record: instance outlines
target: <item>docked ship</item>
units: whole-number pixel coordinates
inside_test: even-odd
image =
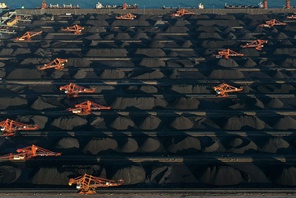
[[[261,2],[259,3],[257,4],[259,5],[229,5],[226,3],[225,2],[224,8],[227,9],[252,9],[263,8],[263,3]]]
[[[137,4],[131,5],[129,5],[125,3],[122,5],[103,5],[102,3],[98,2],[96,5],[96,9],[138,9],[138,5]]]
[[[80,7],[79,5],[65,4],[61,5],[57,4],[51,4],[47,5],[45,0],[42,3],[41,7],[38,8],[45,9],[79,9]]]
[[[46,8],[55,9],[63,8],[66,9],[79,9],[80,8],[79,5],[65,4],[61,5],[57,4],[51,4]]]
[[[9,7],[4,3],[0,3],[0,13],[6,12],[9,11]]]
[[[0,9],[9,9],[9,7],[4,3],[0,3]]]

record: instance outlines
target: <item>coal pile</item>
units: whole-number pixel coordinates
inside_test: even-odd
[[[31,42],[19,42],[7,39],[3,40],[0,51],[0,76],[2,80],[0,87],[0,98],[1,122],[8,118],[22,123],[38,125],[38,131],[18,131],[15,137],[0,137],[0,153],[3,155],[29,145],[34,144],[56,152],[62,152],[62,156],[52,157],[41,156],[31,161],[18,163],[1,161],[0,172],[0,183],[4,185],[12,184],[16,185],[50,187],[66,187],[70,178],[76,177],[85,173],[116,180],[121,179],[125,180],[124,187],[189,187],[246,187],[259,185],[270,187],[296,186],[295,177],[295,161],[285,165],[281,162],[295,153],[295,134],[296,124],[295,101],[296,88],[295,79],[295,37],[296,25],[290,22],[285,26],[275,26],[271,28],[258,27],[263,21],[272,19],[285,20],[282,14],[256,15],[224,15],[206,14],[174,18],[167,15],[160,16],[139,14],[136,20],[115,20],[115,14],[104,15],[88,13],[84,15],[70,15],[68,21],[57,15],[34,16],[29,28],[43,31],[42,36],[33,37]],[[89,99],[101,105],[110,106],[110,110],[94,110],[88,115],[75,114],[66,110]],[[71,82],[87,88],[95,88],[95,93],[79,93],[77,97],[70,98],[59,88]],[[227,98],[217,97],[213,87],[223,83],[227,83],[236,87],[243,86],[243,91],[230,93]],[[63,69],[37,70],[55,58],[67,59]],[[240,47],[248,42],[257,39],[269,40],[261,50]],[[85,28],[81,34],[61,31],[60,28],[69,26],[77,23]],[[230,49],[244,56],[217,57],[218,52],[223,49]],[[24,31],[20,25],[17,35]],[[246,163],[242,161],[251,159]]]

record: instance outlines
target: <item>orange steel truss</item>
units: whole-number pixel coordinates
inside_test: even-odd
[[[48,63],[43,65],[44,66],[39,67],[38,70],[44,70],[48,69],[53,68],[57,70],[61,70],[64,69],[64,63],[68,62],[68,60],[66,59],[57,58],[52,61]]]
[[[177,10],[175,13],[171,13],[171,15],[169,16],[174,17],[181,17],[185,15],[193,15],[196,13],[187,10],[185,9],[179,9],[181,10]]]
[[[113,187],[122,185],[124,182],[124,180],[120,179],[116,181],[97,177],[87,174],[83,174],[85,175],[74,178],[70,178],[68,185],[71,186],[74,184],[76,184],[76,188],[78,189],[79,193],[79,194],[83,194],[88,195],[97,193],[95,189],[101,187]]]
[[[42,31],[36,32],[31,31],[27,31],[23,36],[15,38],[15,41],[31,41],[31,38],[35,36],[43,34],[42,33]]]
[[[81,26],[76,24],[77,25],[75,25],[65,28],[60,29],[63,31],[74,32],[74,34],[81,34],[82,30],[84,30],[84,27]]]
[[[266,40],[257,39],[257,40],[251,42],[241,46],[243,48],[255,48],[257,50],[263,50],[261,49],[265,46],[262,44],[265,44],[269,42]]]
[[[32,144],[33,145],[22,148],[16,150],[17,154],[11,153],[0,157],[0,159],[5,159],[13,161],[14,160],[28,160],[35,157],[40,157],[57,156],[61,156],[61,153],[51,151]]]
[[[271,19],[273,20],[266,21],[265,24],[261,24],[258,26],[262,27],[266,27],[270,28],[276,26],[286,26],[286,23],[285,22],[281,22],[275,19]]]
[[[109,110],[112,108],[109,106],[105,106],[95,103],[91,101],[88,100],[82,103],[78,104],[77,105],[76,103],[75,108],[68,108],[68,112],[69,111],[75,114],[85,115],[89,115],[94,110]]]
[[[244,54],[236,52],[232,50],[228,49],[224,50],[222,50],[218,52],[218,55],[216,55],[215,54],[216,58],[221,58],[225,57],[223,58],[227,59],[231,56],[233,57],[240,56],[240,57],[244,56]]]
[[[73,83],[71,83],[69,84],[64,86],[60,86],[60,90],[65,92],[68,97],[78,97],[78,94],[81,93],[93,93],[95,92],[95,88],[89,89],[90,88],[85,88],[81,86],[79,86]]]
[[[3,136],[11,136],[15,135],[16,132],[20,130],[26,131],[33,130],[37,130],[40,128],[37,125],[25,124],[18,122],[17,122],[13,120],[7,119],[4,121],[0,122],[0,128],[3,133]]]
[[[214,86],[213,88],[216,93],[218,97],[228,97],[228,93],[239,92],[243,90],[243,87],[242,86],[238,88],[225,83],[223,83],[217,86]]]
[[[121,20],[135,20],[133,19],[137,18],[137,16],[133,14],[129,13],[124,15],[118,16],[117,15],[116,19]]]

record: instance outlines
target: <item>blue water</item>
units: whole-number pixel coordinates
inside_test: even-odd
[[[197,7],[199,3],[202,3],[205,7],[210,9],[217,8],[223,8],[225,2],[231,5],[257,5],[262,0],[99,0],[103,5],[121,5],[125,2],[128,4],[138,4],[140,8],[161,8],[163,5],[167,7]],[[41,6],[42,0],[0,0],[0,2],[4,2],[11,8],[19,8],[23,6],[26,8],[35,8]],[[98,0],[51,0],[47,0],[47,4],[60,4],[58,5],[67,4],[78,5],[82,8],[94,8]],[[268,7],[273,8],[282,8],[285,4],[286,0],[268,0]],[[295,0],[291,0],[291,6],[296,6]]]

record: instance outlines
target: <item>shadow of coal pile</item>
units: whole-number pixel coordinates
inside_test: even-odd
[[[123,188],[134,187],[193,187],[198,188],[227,187],[296,187],[296,166],[294,158],[296,138],[295,88],[295,39],[296,25],[290,22],[285,26],[276,26],[269,28],[257,26],[273,18],[284,20],[284,15],[223,15],[207,14],[188,16],[184,18],[173,18],[168,15],[139,15],[137,19],[130,21],[115,20],[113,15],[88,14],[84,15],[72,15],[67,22],[58,15],[35,15],[29,27],[33,30],[42,30],[43,34],[32,38],[32,42],[16,42],[8,39],[4,40],[0,48],[0,77],[3,81],[0,85],[0,122],[8,118],[18,122],[38,125],[38,131],[17,131],[15,136],[0,139],[0,155],[15,153],[16,149],[34,144],[52,151],[62,152],[62,156],[53,157],[41,156],[24,162],[16,161],[0,161],[0,179],[1,187],[66,187],[70,178],[76,177],[85,173],[114,180],[121,179],[125,181]],[[75,115],[66,110],[86,100],[90,100],[101,105],[110,106],[112,110],[92,111],[90,115]],[[87,94],[82,93],[76,98],[68,98],[59,88],[71,82],[89,88],[95,88],[95,93]],[[224,82],[238,87],[243,86],[243,91],[229,94],[226,98],[217,97],[213,87]],[[68,59],[62,70],[48,69],[38,71],[39,67],[56,58]],[[260,51],[253,48],[241,48],[241,45],[257,39],[269,40]],[[245,56],[232,56],[227,59],[214,57],[221,49],[230,49]],[[61,28],[77,24],[85,27],[84,31],[79,35],[61,31]],[[28,29],[21,29],[19,33]]]

